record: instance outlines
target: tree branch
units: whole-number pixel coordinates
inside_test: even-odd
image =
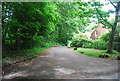
[[[116,8],[117,8],[111,0],[109,0],[110,3]]]
[[[110,26],[113,27],[113,25],[105,20],[102,16],[98,10],[96,6],[96,4],[95,4],[95,8],[98,13],[102,19],[102,20],[104,20],[106,23],[108,23]],[[95,2],[94,2],[95,3]]]

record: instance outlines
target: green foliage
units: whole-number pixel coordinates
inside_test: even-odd
[[[49,48],[53,46],[53,45],[64,46],[64,44],[60,44],[56,42],[52,42],[51,41],[47,42],[37,43],[38,44],[32,47],[33,48],[25,49],[20,49],[19,51],[15,50],[8,51],[2,50],[4,51],[2,57],[4,58],[9,57],[13,57],[26,56],[33,56],[37,54],[41,54],[39,53],[47,48]]]
[[[37,54],[38,54],[42,53],[40,52],[46,49],[46,47],[40,48],[42,47],[33,47],[35,48],[28,49],[24,49],[20,51],[18,56],[33,56]]]
[[[29,2],[25,3],[21,2],[12,3],[5,3],[5,2],[2,4],[3,8],[3,17],[2,21],[3,27],[3,44],[5,48],[9,45],[7,44],[11,45],[12,48],[16,48],[17,47],[18,49],[31,48],[35,46],[36,42],[38,43],[38,42],[42,44],[42,42],[43,38],[44,38],[48,39],[50,36],[50,32],[51,34],[54,30],[55,32],[55,28],[57,21],[58,14],[56,12],[56,7],[55,3],[51,2],[51,3],[46,2],[42,2],[38,3],[37,2],[33,3]]]
[[[87,48],[92,48],[103,49],[107,49],[108,41],[109,41],[109,37],[110,33],[105,33],[107,34],[103,34],[98,40],[95,40],[90,43],[84,43],[82,46],[82,47]],[[120,50],[120,36],[116,34],[113,45],[114,50],[113,51],[115,50],[120,51],[119,48]]]
[[[119,24],[116,28],[116,31],[115,40],[113,41],[120,42],[120,28]]]
[[[88,38],[84,35],[80,35],[82,36],[74,39],[71,38],[73,37],[75,33],[84,32],[86,27],[91,23],[91,19],[89,18],[98,18],[99,22],[100,22],[99,16],[95,10],[94,6],[96,6],[91,2],[85,2],[79,1],[81,2],[74,2],[76,3],[70,2],[57,2],[59,3],[53,2],[25,2],[27,3],[21,2],[14,2],[16,3],[10,2],[3,2],[2,5],[2,38],[3,50],[9,52],[14,51],[18,51],[15,53],[11,53],[14,55],[18,52],[25,49],[26,50],[28,49],[29,50],[29,51],[25,51],[23,54],[30,51],[29,48],[30,49],[32,49],[34,53],[36,50],[31,48],[33,48],[39,47],[44,48],[51,47],[53,44],[61,46],[67,45],[68,40],[72,40],[72,46],[82,46],[86,43],[88,43],[90,42]],[[107,13],[101,10],[102,6],[98,1],[96,4],[99,10],[103,14]],[[103,16],[105,17],[105,18],[109,16],[109,14],[107,14]],[[31,53],[28,53],[28,55],[32,55],[32,50]],[[5,54],[6,54],[9,56],[6,52]],[[7,55],[2,55],[5,56]]]
[[[112,55],[107,53],[106,54],[107,50],[100,50],[88,48],[79,48],[76,50],[78,53],[85,52],[83,54],[85,55],[94,57],[99,58],[99,55],[104,55],[104,54],[109,56],[109,58],[115,60],[116,59],[116,55],[120,54],[116,51],[114,49]],[[72,47],[72,49],[73,49],[73,48]]]
[[[4,51],[2,55],[3,58],[8,58],[6,57],[12,58],[10,57],[15,57],[28,56],[33,56],[40,53],[42,50],[47,49],[44,47],[45,48],[41,47],[43,48],[39,47],[33,47],[35,48],[26,49],[22,49],[18,51],[17,50],[11,51],[13,50],[9,51]]]
[[[54,45],[60,46],[64,46],[64,44],[60,44],[55,42],[43,42],[43,46],[41,47],[47,47],[48,48],[53,46]]]
[[[105,41],[101,40],[95,40],[94,42],[93,40],[92,46],[93,48],[102,49],[107,49],[106,45],[107,47],[107,43]]]
[[[89,25],[90,21],[90,17],[92,17],[91,14],[93,12],[90,12],[94,10],[93,9],[92,7],[87,7],[91,5],[89,3],[81,2],[71,3],[73,2],[67,2],[67,3],[65,2],[61,3],[61,2],[57,4],[57,6],[60,17],[58,25],[57,26],[59,27],[55,30],[59,31],[57,32],[58,36],[58,41],[63,43],[67,45],[68,44],[66,44],[68,40],[72,40],[72,38],[74,34],[75,33],[84,32],[85,27]]]
[[[101,37],[99,39],[91,41],[91,43],[87,43],[82,45],[82,47],[86,48],[90,48],[101,49],[107,49],[107,46],[109,38],[109,33],[108,33],[101,35]]]
[[[108,42],[110,34],[111,33],[107,33],[102,35],[101,35],[100,39],[106,42]]]
[[[119,52],[118,53],[115,49],[114,51],[113,49],[112,54],[118,54]],[[107,50],[101,50],[101,53],[107,53]]]
[[[73,37],[73,40],[71,44],[72,47],[79,47],[90,48],[103,49],[107,49],[107,43],[109,36],[108,34],[102,35],[100,39],[92,41],[90,41],[90,40],[86,35],[81,33],[82,34],[78,34]],[[106,36],[107,36],[107,37],[106,38]]]
[[[99,40],[95,40],[90,43],[83,44],[82,47],[89,48],[102,49],[107,49],[107,43],[105,41],[98,39]]]
[[[113,42],[113,46],[114,50],[116,50],[120,52],[120,42]]]
[[[56,11],[56,4],[53,2],[50,3],[46,2],[35,2],[33,3],[29,2],[25,3],[23,2],[19,2],[11,3],[13,2],[7,3],[8,2],[3,2],[2,5],[2,22],[3,26],[2,30],[3,46],[3,57],[12,56],[26,55],[27,53],[27,56],[36,54],[39,49],[37,49],[38,47],[42,48],[46,48],[52,46],[52,44],[56,44],[55,37],[57,36],[52,36],[54,31],[55,31],[56,24],[58,23],[58,14]],[[50,42],[53,41],[52,43]]]
[[[77,50],[80,54],[81,51],[84,52],[85,55],[97,57],[101,54],[100,52],[94,49],[89,49],[81,48]]]
[[[117,29],[117,31],[114,39],[113,46],[114,51],[115,50],[120,51],[120,37],[118,31]],[[107,34],[103,34],[100,38],[100,40],[102,40],[108,43],[109,39],[110,33],[105,33]],[[107,48],[107,45],[106,46]]]
[[[73,36],[71,46],[74,47],[82,47],[83,44],[90,42],[89,38],[87,37],[88,36],[82,33],[74,35],[74,38]]]
[[[81,46],[84,48],[92,48],[92,46],[93,48],[92,43],[85,43]]]

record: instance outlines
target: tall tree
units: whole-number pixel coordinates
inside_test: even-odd
[[[19,2],[14,3],[10,2],[12,3],[3,3],[3,12],[2,16],[3,16],[2,22],[3,26],[3,44],[7,44],[4,42],[6,41],[10,41],[9,45],[11,45],[14,47],[19,47],[20,44],[23,48],[24,47],[28,45],[31,45],[39,39],[41,42],[42,40],[42,38],[47,38],[51,35],[49,34],[55,30],[56,20],[56,16],[57,18],[55,3],[51,2],[52,3],[44,2],[40,2],[36,3],[27,2],[29,3]],[[14,41],[15,46],[13,46],[11,42],[12,41]],[[7,45],[3,45],[5,46]]]
[[[72,39],[72,37],[75,33],[84,32],[84,29],[89,25],[90,21],[90,17],[91,17],[93,16],[89,13],[92,13],[93,9],[91,7],[87,7],[90,6],[89,3],[83,2],[61,2],[63,3],[59,3],[57,4],[59,15],[60,13],[60,17],[58,25],[57,24],[58,30],[58,41],[63,43],[66,44],[67,44],[67,41]]]
[[[106,18],[105,20],[103,16],[99,10],[96,6],[97,5],[95,1],[94,4],[95,2],[95,6],[97,13],[98,13],[101,20],[100,21],[102,20],[102,24],[105,24],[103,25],[108,26],[112,28],[110,36],[109,41],[107,52],[108,53],[112,53],[113,45],[113,43],[115,35],[116,28],[118,20],[118,15],[120,8],[120,1],[116,3],[118,4],[116,5],[111,1],[109,0],[112,5],[114,6],[115,10],[115,19],[113,24],[112,24],[109,22],[108,21]],[[104,21],[104,22],[103,23],[103,21]]]
[[[114,6],[115,10],[115,16],[114,25],[113,23],[112,28],[109,40],[108,48],[107,52],[110,53],[112,53],[113,45],[113,43],[115,35],[116,28],[118,20],[120,8],[120,1],[116,3],[118,4],[116,5],[114,5],[114,3],[110,1],[110,3]]]

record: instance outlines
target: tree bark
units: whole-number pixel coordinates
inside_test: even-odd
[[[120,8],[120,0],[117,4],[116,8],[115,9],[115,20],[113,25],[112,28],[110,35],[108,47],[107,53],[112,53],[113,47],[113,43],[115,35],[116,28],[118,20],[119,14],[118,15]]]

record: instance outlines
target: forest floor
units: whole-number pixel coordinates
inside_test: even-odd
[[[3,71],[3,79],[117,79],[118,77],[118,61],[107,59],[96,58],[87,56],[84,55],[76,52],[71,49],[70,49],[66,47],[53,47],[46,50],[41,54],[37,56],[37,57],[30,61],[20,63],[10,66],[4,68]]]

